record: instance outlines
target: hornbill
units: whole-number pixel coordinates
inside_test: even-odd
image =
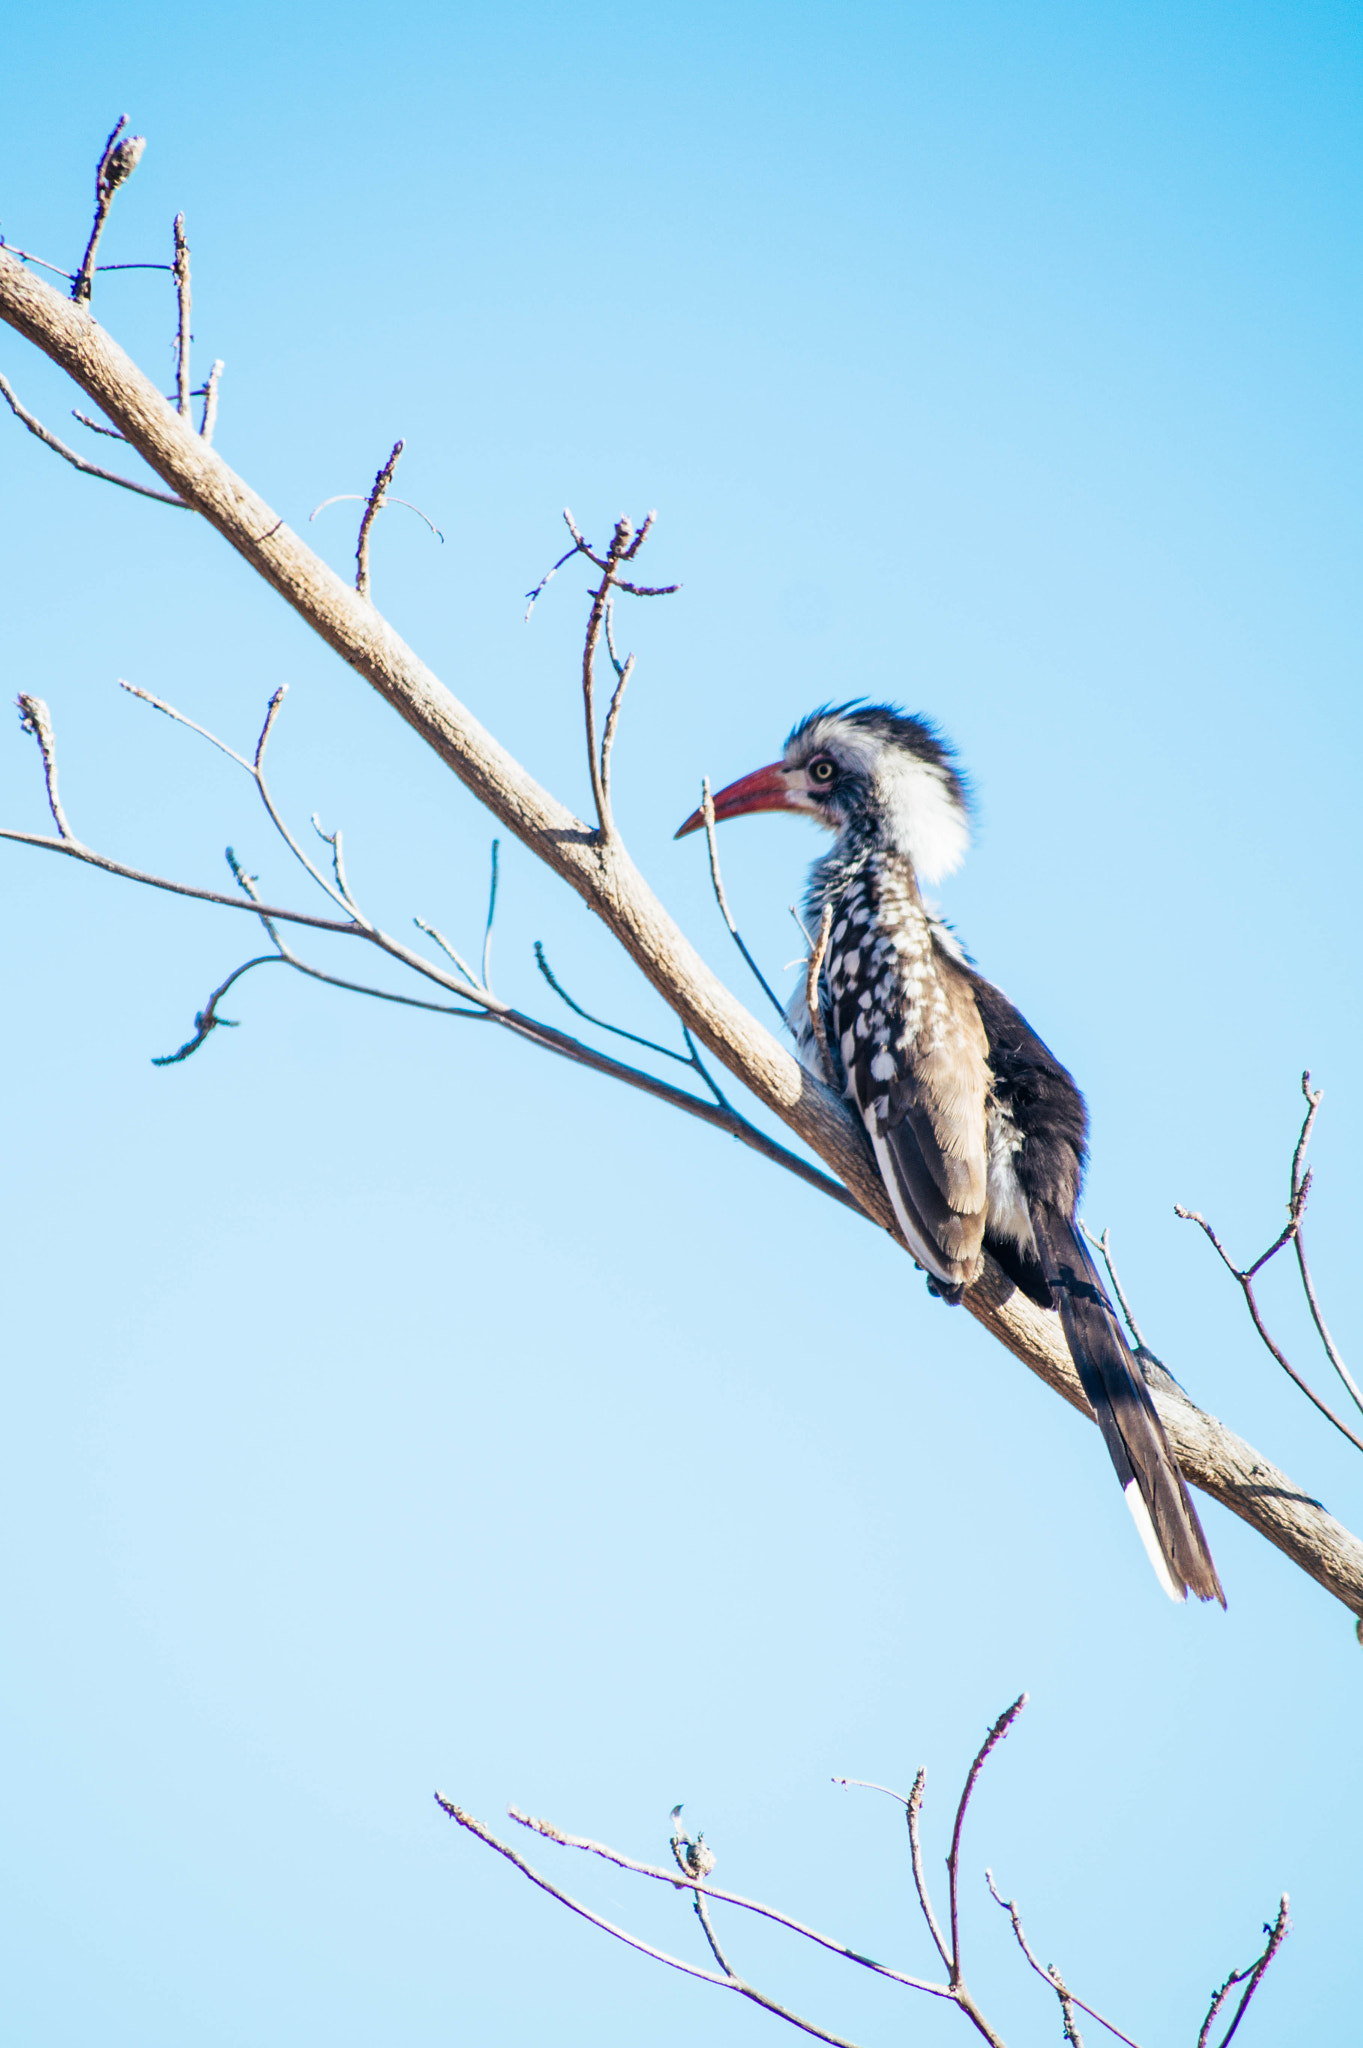
[[[1153,1566],[1170,1598],[1225,1599],[1207,1543],[1157,1412],[1074,1218],[1086,1152],[1087,1109],[1073,1078],[996,986],[985,979],[919,890],[959,866],[969,840],[969,796],[949,746],[929,722],[887,706],[854,703],[817,710],[793,728],[780,759],[730,785],[713,798],[716,820],[776,809],[811,815],[835,835],[832,850],[812,868],[805,909],[812,931],[832,912],[818,991],[833,1077],[862,1118],[905,1242],[941,1299],[956,1303],[979,1274],[985,1249],[1032,1300],[1059,1313],[1067,1344]],[[802,984],[787,1013],[803,1062],[822,1079],[822,1059]],[[702,827],[698,811],[679,828],[678,838]]]

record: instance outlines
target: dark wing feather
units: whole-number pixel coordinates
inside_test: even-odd
[[[1202,1527],[1139,1366],[1128,1347],[1090,1255],[1073,1223],[1053,1208],[1041,1206],[1032,1218],[1039,1248],[1054,1287],[1066,1340],[1124,1491],[1133,1485],[1145,1510],[1153,1537],[1178,1597],[1190,1590],[1203,1600],[1217,1599],[1225,1607],[1225,1598]]]

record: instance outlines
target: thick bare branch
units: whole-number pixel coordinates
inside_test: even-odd
[[[0,316],[67,371],[159,476],[211,524],[345,661],[373,685],[492,813],[563,879],[606,924],[694,1037],[818,1154],[865,1214],[897,1238],[893,1213],[862,1130],[843,1103],[809,1074],[742,1006],[690,945],[640,876],[618,838],[606,841],[541,788],[413,653],[384,619],[338,577],[175,411],[84,308],[68,301],[0,247]],[[1154,1394],[1186,1476],[1262,1532],[1356,1614],[1363,1613],[1363,1544],[1213,1418],[1198,1410],[1171,1381]],[[964,1296],[967,1308],[1001,1343],[1082,1413],[1090,1412],[1053,1313],[1038,1309],[987,1259],[980,1279]]]

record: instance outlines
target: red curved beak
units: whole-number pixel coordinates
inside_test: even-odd
[[[802,808],[792,795],[789,781],[781,763],[773,763],[743,777],[716,794],[712,800],[717,821],[760,811],[795,810]],[[673,836],[678,839],[703,828],[704,821],[701,809],[696,809]]]

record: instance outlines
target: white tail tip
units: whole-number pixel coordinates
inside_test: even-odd
[[[1152,1566],[1162,1587],[1170,1599],[1181,1604],[1186,1600],[1186,1591],[1178,1588],[1170,1574],[1167,1563],[1160,1548],[1147,1506],[1142,1497],[1136,1480],[1132,1478],[1124,1488],[1124,1496]]]

